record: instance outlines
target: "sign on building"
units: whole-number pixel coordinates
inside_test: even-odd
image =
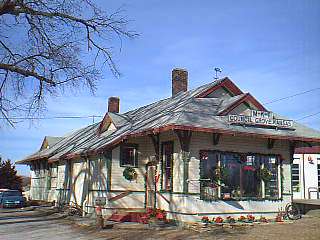
[[[228,122],[232,124],[239,124],[254,125],[267,126],[281,128],[292,128],[293,126],[293,120],[289,120],[276,118],[272,112],[268,112],[255,110],[251,110],[251,114],[249,116],[243,115],[228,115]]]

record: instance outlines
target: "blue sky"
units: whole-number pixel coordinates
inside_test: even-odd
[[[92,96],[84,91],[77,93],[67,93],[67,96],[47,100],[48,106],[46,116],[77,115],[104,115],[107,108],[107,97],[112,96],[120,96],[121,113],[171,95],[171,70],[175,67],[187,68],[189,72],[189,86],[192,88],[212,81],[214,76],[214,67],[220,67],[224,70],[220,76],[228,76],[245,92],[249,92],[262,103],[320,86],[320,1],[277,1],[171,1],[118,1],[100,1],[102,8],[111,12],[118,7],[123,6],[129,19],[131,19],[130,28],[140,33],[140,37],[134,40],[124,40],[122,50],[115,51],[115,60],[122,73],[121,79],[115,79],[106,68],[98,86],[96,97]],[[39,149],[44,135],[60,136],[75,129],[92,123],[92,119],[54,120],[39,120],[32,124],[25,122],[17,124],[15,130],[8,127],[0,129],[0,154],[15,161]],[[265,106],[270,110],[294,120],[320,111],[320,90]],[[311,127],[320,130],[320,114],[300,121]],[[28,168],[24,166],[17,166],[19,173],[28,175]]]

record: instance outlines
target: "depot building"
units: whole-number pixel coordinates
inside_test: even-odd
[[[75,202],[87,212],[93,211],[96,199],[104,199],[103,214],[108,215],[118,211],[143,211],[147,208],[161,208],[168,212],[169,217],[184,221],[197,221],[203,216],[219,216],[251,214],[258,215],[276,215],[278,211],[292,201],[293,193],[291,172],[294,150],[299,147],[320,145],[320,132],[288,119],[281,117],[265,108],[251,93],[245,93],[232,81],[228,78],[219,79],[193,89],[188,90],[188,72],[183,69],[173,69],[172,74],[172,95],[164,99],[126,112],[120,112],[120,99],[116,97],[109,98],[108,109],[102,121],[88,126],[61,137],[46,137],[38,151],[19,162],[29,165],[32,173],[31,195],[32,199],[70,203]]]

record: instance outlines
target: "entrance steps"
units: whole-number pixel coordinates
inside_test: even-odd
[[[134,212],[121,212],[113,213],[108,219],[109,221],[122,222],[132,222],[143,223],[147,223],[148,217],[147,213],[143,211],[138,211]]]

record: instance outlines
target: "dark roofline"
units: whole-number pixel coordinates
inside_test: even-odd
[[[244,102],[248,101],[252,103],[252,104],[258,108],[258,110],[263,111],[267,111],[267,109],[253,97],[250,93],[246,93],[243,97],[224,110],[218,114],[221,115],[225,115],[227,114],[234,109]]]

